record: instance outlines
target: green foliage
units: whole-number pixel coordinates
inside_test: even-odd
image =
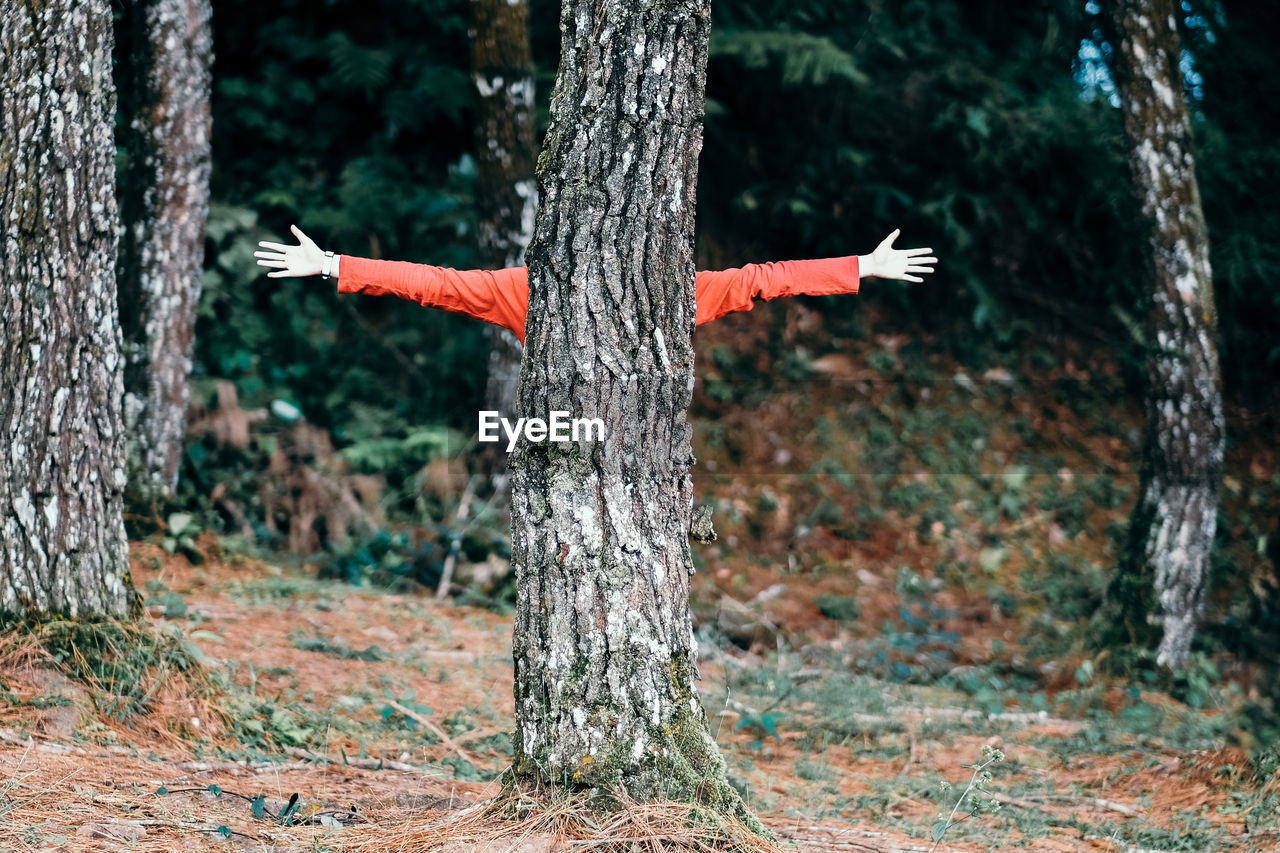
[[[1212,268],[1222,336],[1224,370],[1246,399],[1266,399],[1274,389],[1280,371],[1280,339],[1274,326],[1280,314],[1280,251],[1268,235],[1280,230],[1280,206],[1276,202],[1276,185],[1266,177],[1280,169],[1280,118],[1271,110],[1254,117],[1245,112],[1251,104],[1271,102],[1280,95],[1280,75],[1274,73],[1274,49],[1265,32],[1274,32],[1280,21],[1275,5],[1240,2],[1211,3],[1206,0],[1194,0],[1190,7],[1208,26],[1182,28],[1185,42],[1195,58],[1195,69],[1203,79],[1203,98],[1196,103],[1197,174],[1210,235]]]
[[[858,620],[860,613],[860,607],[856,597],[843,595],[821,595],[814,601],[823,616],[841,622],[853,623]]]
[[[778,724],[783,714],[773,711],[766,711],[758,713],[743,715],[734,726],[735,730],[745,729],[751,732],[756,736],[752,743],[754,749],[759,750],[763,743],[763,738],[770,737],[779,742],[782,740],[778,731]]]
[[[405,2],[336,0],[318,6],[293,0],[265,3],[231,0],[214,15],[215,43],[213,202],[207,228],[206,271],[196,337],[196,402],[208,405],[216,379],[232,381],[243,409],[290,413],[329,431],[341,459],[354,472],[388,477],[390,520],[424,522],[411,479],[431,457],[456,450],[461,441],[445,425],[471,430],[484,379],[485,345],[478,323],[389,299],[341,296],[320,279],[269,279],[253,260],[259,239],[287,239],[287,225],[297,223],[323,245],[347,254],[469,266],[473,249],[470,109],[474,91],[468,72],[467,5],[459,0],[414,0],[408,13]],[[240,449],[205,440],[191,442],[183,475],[182,505],[218,532],[241,531],[243,523],[206,498],[217,486],[248,518],[255,541],[270,547],[281,545],[272,530],[281,519],[266,519],[256,511],[261,476],[276,448],[270,428]],[[360,579],[366,570],[335,554],[335,572]],[[325,548],[352,550],[334,530]]]
[[[1280,777],[1280,747],[1270,745],[1256,751],[1249,759],[1258,785],[1265,785]]]
[[[233,736],[251,754],[281,753],[290,748],[323,748],[329,730],[336,722],[331,712],[319,713],[307,706],[295,701],[286,701],[281,697],[265,700],[249,697],[240,697],[228,704],[228,715]]]
[[[1135,378],[1140,355],[1145,279],[1143,225],[1133,196],[1119,111],[1097,89],[1072,79],[1084,67],[1080,45],[1106,41],[1100,16],[1066,0],[1012,6],[993,0],[902,3],[753,0],[718,9],[708,80],[709,111],[698,206],[705,242],[746,246],[761,256],[807,256],[867,251],[880,234],[896,227],[945,255],[938,287],[891,290],[884,298],[902,309],[903,320],[924,315],[935,327],[954,317],[957,297],[970,311],[957,336],[976,328],[1006,342],[1043,325],[1049,314],[1081,315],[1092,327],[1105,329]],[[1201,84],[1187,84],[1193,107],[1198,176],[1209,227],[1226,374],[1245,398],[1273,396],[1261,379],[1280,373],[1276,326],[1280,311],[1280,255],[1267,237],[1280,227],[1275,185],[1280,127],[1274,115],[1252,118],[1251,105],[1272,100],[1280,85],[1265,36],[1278,24],[1274,8],[1256,4],[1196,1],[1180,25]]]
[[[384,688],[383,695],[389,702],[381,708],[380,715],[384,721],[400,718],[411,729],[415,729],[420,725],[414,716],[426,718],[434,713],[430,707],[417,701],[417,691],[412,689],[403,691],[398,697],[391,691]]]
[[[320,636],[308,636],[296,631],[289,636],[291,644],[301,650],[321,653],[345,660],[353,660],[371,662],[383,661],[388,659],[388,654],[378,645],[371,645],[363,649],[354,649],[342,644],[336,644],[327,638]]]
[[[167,519],[165,534],[161,540],[162,547],[167,553],[172,554],[180,551],[194,564],[198,564],[203,561],[203,555],[196,544],[195,539],[201,531],[201,527],[190,513],[179,512],[170,514]]]
[[[870,82],[869,76],[857,68],[852,56],[827,37],[792,31],[729,31],[723,35],[718,32],[713,35],[709,52],[712,58],[734,60],[751,70],[778,68],[782,86],[823,86],[833,81],[861,85]]]
[[[431,543],[413,544],[407,533],[391,533],[385,530],[377,530],[366,536],[329,543],[326,552],[318,557],[319,577],[343,580],[353,584],[370,583],[381,586],[394,587],[407,583],[433,587],[439,582],[445,550]]]
[[[1010,294],[1036,291],[1095,305],[1114,294],[1117,280],[1131,285],[1138,260],[1131,207],[1125,194],[1127,176],[1118,116],[1103,104],[1082,101],[1068,72],[1086,26],[1075,4],[910,3],[890,9],[875,0],[841,3],[754,0],[717,13],[718,44],[709,70],[708,93],[720,107],[707,121],[707,151],[700,191],[700,220],[715,222],[719,242],[736,236],[769,256],[810,256],[864,252],[896,225],[921,244],[945,248],[944,287],[911,290],[910,313],[954,318],[958,289],[978,329],[1005,338],[1026,332],[1025,305],[1010,301]],[[849,72],[818,80],[797,70],[815,66],[816,45],[831,46],[823,55]],[[905,290],[880,290],[906,309]],[[1066,238],[1107,233],[1107,240]]]

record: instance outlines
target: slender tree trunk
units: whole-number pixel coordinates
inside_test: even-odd
[[[472,43],[473,73],[477,91],[475,127],[476,174],[475,193],[478,223],[479,263],[483,268],[521,267],[532,234],[537,201],[535,176],[534,75],[526,0],[472,0]],[[506,413],[513,411],[522,350],[512,332],[495,326],[485,327],[490,349],[484,408]],[[508,477],[505,454],[494,444],[487,444],[485,467],[499,505],[505,507]]]
[[[108,1],[51,0],[42,3],[8,2],[0,16],[0,458],[0,622],[40,614],[124,617],[134,605],[121,505],[125,478],[121,410],[122,382],[115,274],[117,244],[113,141],[114,93],[111,77],[112,19]]]
[[[1160,628],[1157,661],[1178,672],[1185,668],[1203,598],[1215,529],[1224,447],[1224,426],[1208,236],[1195,174],[1192,133],[1179,65],[1181,47],[1175,16],[1181,13],[1174,0],[1119,0],[1114,14],[1119,37],[1115,71],[1130,148],[1131,169],[1144,214],[1151,222],[1150,258],[1151,302],[1148,324],[1148,382],[1140,495],[1131,522],[1129,546],[1111,595],[1134,637],[1149,634],[1148,624]]]
[[[121,322],[125,357],[125,411],[130,502],[143,507],[173,496],[183,449],[196,316],[201,287],[210,166],[210,92],[212,45],[209,0],[142,0],[131,7],[131,44],[128,104],[131,117],[124,141],[128,159],[120,196],[124,227],[118,271]]]
[[[539,170],[540,207],[530,251],[531,299],[519,396],[520,414],[546,418],[554,410],[605,421],[606,439],[562,444],[522,442],[513,458],[513,554],[518,590],[514,643],[516,718],[514,776],[553,786],[627,792],[633,798],[694,800],[743,815],[741,802],[725,780],[723,764],[694,690],[696,652],[688,606],[693,455],[686,412],[693,390],[694,265],[691,251],[710,9],[708,0],[564,0],[562,58]]]

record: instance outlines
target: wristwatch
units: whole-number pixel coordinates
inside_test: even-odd
[[[329,279],[331,275],[332,266],[335,252],[331,251],[326,251],[324,254],[324,261],[321,273],[323,279]]]

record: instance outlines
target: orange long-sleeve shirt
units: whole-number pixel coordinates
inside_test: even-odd
[[[511,268],[494,271],[463,271],[430,265],[366,259],[343,255],[339,262],[338,292],[396,296],[429,306],[466,315],[507,328],[523,343],[529,294],[527,268]],[[729,313],[750,310],[756,300],[798,295],[857,294],[861,276],[857,255],[837,258],[752,264],[722,271],[699,271],[696,275],[696,325],[703,325]]]

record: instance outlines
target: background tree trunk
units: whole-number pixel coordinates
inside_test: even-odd
[[[1111,594],[1133,636],[1146,636],[1148,621],[1163,628],[1156,659],[1177,672],[1185,668],[1203,598],[1214,535],[1224,448],[1224,425],[1208,235],[1195,173],[1192,133],[1179,65],[1181,46],[1175,16],[1181,13],[1173,0],[1119,0],[1113,16],[1119,35],[1115,72],[1130,149],[1130,165],[1145,216],[1151,221],[1151,301],[1148,325],[1148,387],[1140,495],[1131,522],[1129,546]]]
[[[478,92],[475,120],[476,179],[475,194],[478,223],[479,265],[491,269],[521,266],[532,234],[536,209],[534,69],[528,24],[528,6],[526,0],[472,0],[472,47],[473,75]],[[505,413],[513,412],[522,348],[511,331],[490,325],[485,327],[490,349],[484,408]],[[506,508],[508,478],[506,455],[496,444],[485,444],[484,464],[499,507]]]
[[[520,415],[546,417],[551,410],[604,419],[608,430],[605,441],[562,444],[521,442],[513,458],[513,556],[518,588],[514,643],[516,712],[514,776],[552,785],[627,791],[633,798],[695,800],[742,813],[695,693],[696,653],[688,606],[692,456],[686,412],[693,390],[694,265],[691,251],[709,24],[709,0],[658,3],[623,0],[565,0],[561,67],[551,103],[551,120],[539,166],[540,207],[530,251],[531,299],[519,395]]]
[[[121,210],[124,227],[119,264],[119,296],[125,360],[125,412],[130,503],[144,507],[174,495],[183,449],[196,316],[201,289],[205,225],[208,209],[210,161],[211,12],[208,0],[145,0],[132,6],[127,106],[130,118],[124,141],[128,160],[121,188]]]
[[[129,615],[133,601],[121,507],[125,476],[121,409],[122,383],[115,272],[117,246],[113,140],[114,94],[111,77],[112,18],[109,3],[54,0],[40,4],[8,3],[0,19],[0,318],[0,622],[38,612],[84,617]]]

